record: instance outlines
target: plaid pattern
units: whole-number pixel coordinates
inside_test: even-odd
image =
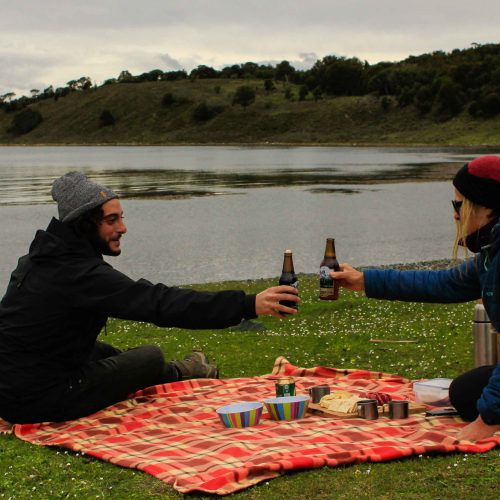
[[[260,401],[274,395],[276,378],[283,375],[296,376],[297,393],[305,393],[309,386],[326,383],[332,387],[353,392],[378,391],[391,394],[394,399],[414,399],[411,381],[394,375],[357,370],[341,370],[324,367],[306,369],[293,366],[284,357],[276,359],[272,374],[258,377],[220,380],[198,379],[150,387],[134,394],[132,398],[87,417],[71,422],[16,425],[11,429],[21,439],[40,445],[57,445],[81,452],[121,466],[142,470],[173,486],[177,490],[184,493],[195,491],[220,494],[232,493],[291,470],[329,467],[370,461],[382,462],[416,454],[462,452],[485,452],[500,444],[500,435],[474,443],[456,440],[455,435],[464,424],[457,416],[428,419],[419,414],[404,420],[391,420],[384,418],[372,421],[355,418],[345,420],[326,418],[309,414],[301,420],[275,422],[265,411],[259,426],[244,428],[224,428],[214,410],[229,403],[244,401]]]

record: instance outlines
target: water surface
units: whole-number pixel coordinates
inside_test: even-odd
[[[358,265],[385,264],[446,258],[450,256],[454,230],[450,200],[454,194],[450,182],[423,182],[430,167],[450,164],[456,168],[482,152],[461,149],[409,148],[333,148],[145,147],[9,147],[0,149],[0,281],[2,289],[19,256],[26,252],[35,230],[46,226],[52,216],[58,215],[50,196],[50,185],[55,178],[71,170],[81,170],[93,179],[116,190],[121,195],[128,232],[123,239],[122,256],[110,259],[112,265],[134,278],[144,277],[169,284],[181,284],[278,276],[281,270],[283,250],[293,249],[296,272],[317,272],[327,237],[335,237],[339,260]]]

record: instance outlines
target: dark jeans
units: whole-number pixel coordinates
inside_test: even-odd
[[[156,346],[148,345],[139,347],[123,352],[105,343],[97,342],[89,361],[65,383],[55,387],[50,391],[41,395],[40,399],[22,407],[3,410],[3,418],[12,423],[31,423],[47,421],[60,421],[71,420],[88,415],[127,398],[129,394],[149,386],[180,380],[179,373],[173,364],[165,362],[162,351]]]
[[[449,389],[449,394],[451,403],[457,410],[462,419],[468,421],[474,421],[478,416],[478,411],[476,407],[477,402],[481,395],[484,388],[492,375],[495,366],[481,366],[465,373],[454,379]]]

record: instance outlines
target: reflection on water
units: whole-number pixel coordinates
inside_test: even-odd
[[[146,199],[180,199],[240,193],[242,189],[299,186],[311,186],[312,193],[325,193],[324,187],[319,190],[313,186],[330,185],[334,191],[338,185],[353,184],[361,185],[425,180],[442,167],[452,165],[454,171],[464,162],[480,153],[471,150],[424,148],[358,148],[301,147],[297,148],[179,147],[12,147],[0,149],[0,205],[38,204],[51,202],[50,187],[55,178],[71,170],[80,170],[96,181],[113,189],[123,198]],[[443,176],[434,176],[434,180],[442,180]]]

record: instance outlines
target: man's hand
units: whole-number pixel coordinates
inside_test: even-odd
[[[284,313],[295,314],[299,311],[295,309],[278,303],[281,301],[290,301],[298,303],[300,300],[297,289],[293,287],[284,285],[269,288],[257,294],[255,306],[257,315],[270,315],[279,318],[283,318],[285,317]]]
[[[500,425],[489,425],[485,423],[480,415],[475,420],[460,430],[457,436],[457,440],[461,440],[476,441],[490,437],[498,431],[500,431]]]
[[[330,273],[330,276],[337,281],[340,286],[355,291],[364,291],[364,277],[363,273],[357,270],[347,263],[342,263],[340,266],[341,271],[333,272]]]

